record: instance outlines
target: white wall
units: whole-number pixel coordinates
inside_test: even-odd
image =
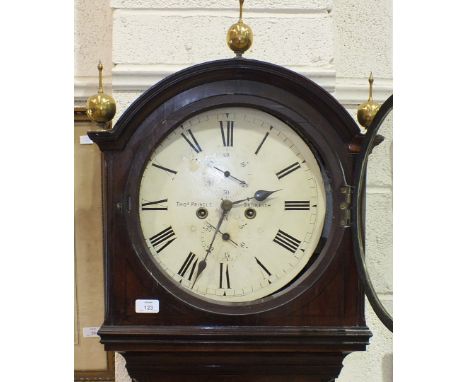
[[[81,103],[89,96],[97,92],[97,66],[100,59],[102,61],[104,68],[103,72],[105,84],[109,84],[112,67],[112,10],[110,7],[109,0],[75,0],[74,22],[74,51],[75,55],[74,59],[75,85],[75,101],[77,104]],[[111,89],[106,86],[106,91]]]
[[[118,104],[117,117],[144,90],[170,73],[193,64],[214,59],[232,57],[232,53],[225,44],[225,32],[237,17],[238,0],[110,0],[110,7],[107,0],[75,0],[76,15],[75,20],[75,95],[79,101],[96,90],[95,68],[99,57],[103,60],[106,75],[112,70],[113,94]],[[334,94],[353,116],[359,103],[367,99],[367,76],[372,69],[374,76],[374,98],[382,103],[392,92],[392,0],[279,0],[272,2],[268,0],[246,0],[244,19],[253,29],[255,37],[253,47],[245,56],[286,66],[307,76]],[[392,181],[390,160],[392,143],[390,128],[386,127],[385,134],[387,139],[375,154],[374,163],[369,171],[368,221],[374,228],[367,231],[368,255],[374,263],[385,268],[377,290],[392,304],[391,235]],[[368,307],[367,311],[368,323],[374,335],[366,352],[354,353],[346,358],[339,382],[390,382],[392,378],[392,336],[380,323]],[[116,356],[116,382],[129,381],[121,356]]]

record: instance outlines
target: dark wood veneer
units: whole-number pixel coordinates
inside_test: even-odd
[[[355,154],[348,149],[351,142],[358,142],[359,129],[347,112],[331,95],[306,78],[279,66],[252,60],[232,59],[211,62],[195,66],[172,75],[148,90],[129,107],[111,131],[90,132],[89,136],[98,144],[103,153],[103,188],[104,208],[106,307],[105,321],[99,333],[106,349],[122,352],[127,361],[127,370],[136,381],[186,381],[193,374],[204,380],[277,381],[332,381],[338,376],[343,358],[352,351],[365,349],[371,334],[365,324],[363,289],[356,273],[350,230],[340,225],[341,186],[352,185]],[[327,198],[332,204],[329,210],[330,231],[317,261],[285,290],[254,304],[215,304],[203,301],[185,292],[179,293],[151,261],[142,245],[135,204],[141,172],[151,152],[169,131],[194,114],[215,107],[239,105],[258,108],[274,115],[287,123],[301,135],[315,153],[329,182]],[[160,313],[152,315],[134,313],[134,300],[144,298],[160,299]]]

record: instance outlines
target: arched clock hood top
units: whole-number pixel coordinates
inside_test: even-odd
[[[311,107],[321,110],[322,114],[327,116],[331,123],[345,142],[350,140],[361,131],[353,119],[340,103],[329,93],[314,82],[302,75],[278,65],[256,60],[239,58],[211,61],[192,66],[172,74],[151,87],[135,100],[120,117],[113,129],[106,131],[92,131],[87,134],[103,150],[122,150],[141,122],[147,118],[155,109],[171,98],[194,87],[220,81],[243,80],[271,84],[291,93],[308,103]]]

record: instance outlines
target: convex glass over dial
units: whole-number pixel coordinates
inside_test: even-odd
[[[278,291],[292,281],[308,263],[318,244],[323,228],[326,206],[324,184],[318,163],[309,147],[291,127],[269,114],[252,108],[230,107],[214,109],[194,116],[173,130],[153,152],[142,175],[139,194],[139,214],[142,232],[148,250],[157,266],[175,283],[203,298],[216,302],[243,302],[254,301]]]

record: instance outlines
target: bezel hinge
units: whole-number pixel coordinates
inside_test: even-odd
[[[340,219],[340,226],[347,228],[351,226],[351,209],[353,189],[350,185],[346,185],[341,187],[340,186],[340,191],[343,197],[340,203],[341,216]]]

